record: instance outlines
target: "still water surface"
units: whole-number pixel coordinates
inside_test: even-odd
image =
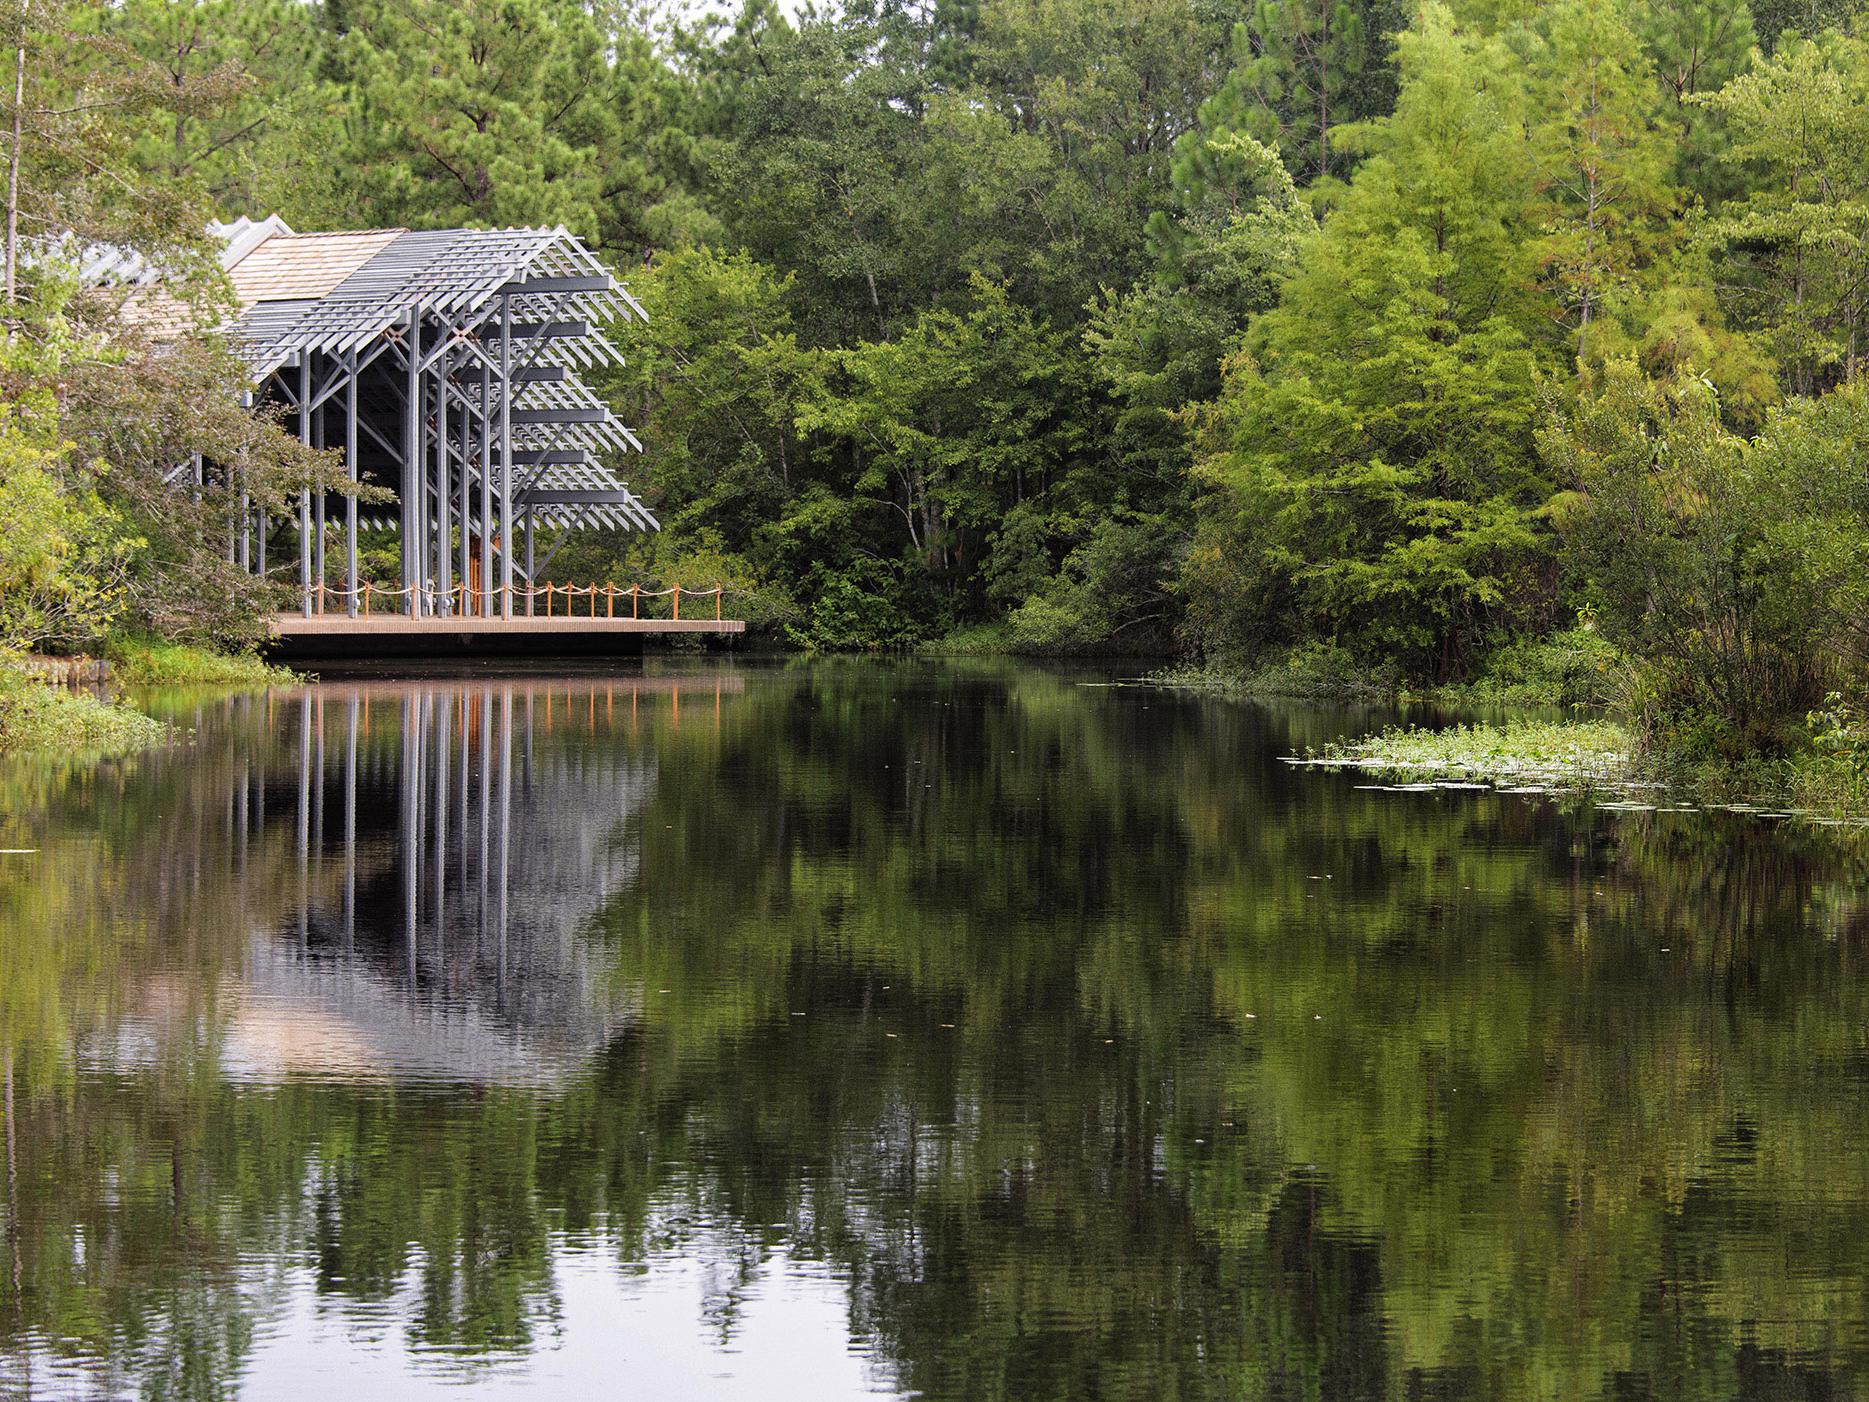
[[[1370,718],[1262,709],[1005,666],[825,665],[321,686],[262,698],[165,703],[196,734],[191,744],[108,767],[0,767],[0,848],[0,908],[0,1047],[6,1054],[7,1261],[0,1263],[0,1396],[401,1399],[426,1394],[673,1398],[1819,1398],[1869,1393],[1869,925],[1861,860],[1838,838],[1731,815],[1614,812],[1518,794],[1378,792],[1277,758]]]

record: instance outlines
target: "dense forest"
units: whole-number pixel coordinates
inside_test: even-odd
[[[11,124],[19,273],[10,236],[0,491],[0,627],[9,642],[75,646],[104,629],[237,638],[245,622],[207,517],[151,485],[180,450],[243,455],[262,494],[330,469],[229,407],[238,368],[209,338],[178,353],[144,345],[115,302],[76,291],[58,253],[100,239],[133,246],[214,313],[208,218],[279,212],[297,229],[563,223],[602,249],[652,315],[605,390],[648,447],[627,471],[666,525],[659,537],[582,539],[557,568],[579,577],[724,581],[771,636],[816,649],[911,647],[1185,655],[1234,674],[1395,685],[1547,677],[1561,699],[1612,700],[1671,743],[1730,755],[1782,744],[1815,710],[1831,743],[1869,750],[1854,705],[1869,620],[1869,488],[1857,450],[1869,428],[1869,18],[1835,0],[1461,0],[1403,8],[1381,0],[879,0],[790,14],[763,0],[721,17],[599,0],[7,0],[5,19],[22,86]]]

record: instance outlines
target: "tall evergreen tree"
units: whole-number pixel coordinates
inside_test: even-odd
[[[1236,127],[1277,146],[1288,168],[1301,183],[1347,174],[1348,162],[1331,140],[1337,126],[1385,113],[1394,97],[1393,71],[1386,59],[1391,30],[1401,28],[1402,19],[1385,5],[1364,0],[1257,0],[1248,18],[1235,27],[1233,41],[1234,68],[1202,114],[1211,125]]]
[[[1534,86],[1537,109],[1531,133],[1538,201],[1532,217],[1540,229],[1536,245],[1542,276],[1555,297],[1576,357],[1586,358],[1595,322],[1618,315],[1657,258],[1677,198],[1668,181],[1675,141],[1655,120],[1658,97],[1652,72],[1635,37],[1610,0],[1564,0],[1546,18],[1547,53]]]
[[[601,153],[616,137],[616,115],[610,104],[608,44],[603,30],[576,0],[347,0],[325,11],[335,31],[330,72],[344,90],[348,106],[344,148],[332,156],[350,169],[353,217],[373,224],[413,226],[563,224],[594,240],[604,226]]]
[[[99,31],[139,57],[175,94],[144,125],[133,153],[143,168],[170,181],[198,184],[224,217],[279,211],[312,224],[331,216],[336,175],[331,162],[307,159],[307,153],[330,151],[336,131],[336,93],[317,77],[324,37],[315,8],[289,0],[128,0],[92,12]]]
[[[1782,365],[1790,392],[1807,393],[1856,377],[1869,343],[1869,163],[1869,46],[1855,38],[1832,34],[1819,41],[1796,39],[1704,101],[1725,120],[1731,143],[1727,159],[1756,177],[1750,192],[1722,208],[1712,225],[1709,240],[1724,259],[1723,279],[1737,323],[1756,329]]]
[[[1542,541],[1536,518],[1549,489],[1533,453],[1536,304],[1528,296],[1532,268],[1516,222],[1532,189],[1524,132],[1510,77],[1514,63],[1502,45],[1459,33],[1445,9],[1431,5],[1400,45],[1402,88],[1394,119],[1369,133],[1367,159],[1275,311],[1260,319],[1210,416],[1207,474],[1222,490],[1204,558],[1231,571],[1236,550],[1261,561],[1260,597],[1290,603],[1322,635],[1409,660],[1443,676],[1459,671],[1484,625],[1517,601]]]

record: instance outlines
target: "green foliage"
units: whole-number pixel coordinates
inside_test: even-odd
[[[0,754],[45,753],[86,760],[129,754],[161,742],[169,733],[164,724],[128,707],[105,701],[89,693],[56,688],[0,661]]]
[[[1252,539],[1233,543],[1258,555],[1295,598],[1300,628],[1453,675],[1489,620],[1503,616],[1516,573],[1535,567],[1547,545],[1537,522],[1549,488],[1530,447],[1538,356],[1529,336],[1527,250],[1511,238],[1511,223],[1530,192],[1521,129],[1509,105],[1508,59],[1492,46],[1459,35],[1442,11],[1432,11],[1426,27],[1406,38],[1401,55],[1403,90],[1394,120],[1367,140],[1369,156],[1277,309],[1261,317],[1207,419],[1206,477],[1241,504],[1216,519],[1251,529]]]
[[[1171,615],[1161,581],[1170,568],[1159,519],[1134,513],[1120,513],[1096,522],[1085,541],[1069,553],[1055,576],[1030,594],[1007,618],[1008,636],[1013,652],[1036,654],[1151,652],[1161,650],[1155,640],[1167,632]]]
[[[813,651],[889,650],[908,647],[925,637],[925,623],[913,615],[913,605],[906,596],[903,567],[867,557],[857,557],[839,570],[815,567],[804,583],[803,592],[809,601],[800,624],[786,627],[786,636],[797,646]]]
[[[1543,15],[1547,51],[1531,98],[1539,112],[1531,131],[1537,200],[1533,219],[1547,231],[1534,246],[1538,265],[1581,360],[1591,358],[1595,330],[1627,311],[1664,251],[1677,196],[1668,183],[1677,146],[1676,133],[1655,120],[1661,96],[1641,46],[1614,0],[1566,0]]]
[[[1721,425],[1714,393],[1705,383],[1657,385],[1626,363],[1612,363],[1600,377],[1588,377],[1574,408],[1559,413],[1541,439],[1549,462],[1580,494],[1561,508],[1573,559],[1610,640],[1641,661],[1636,693],[1627,702],[1660,741],[1689,753],[1731,756],[1782,746],[1784,721],[1817,702],[1858,629],[1863,596],[1857,567],[1869,520],[1857,473],[1842,466],[1861,451],[1869,401],[1855,386],[1820,401],[1793,401],[1774,413],[1757,439],[1744,440]]]
[[[295,219],[315,209],[334,214],[341,208],[331,154],[339,132],[337,91],[315,75],[324,51],[320,9],[291,0],[126,0],[90,10],[85,16],[105,36],[148,66],[151,77],[171,88],[171,99],[139,114],[130,155],[135,164],[175,185],[199,189],[224,218],[287,210]]]
[[[590,237],[599,232],[604,191],[602,152],[618,138],[617,118],[608,101],[605,35],[584,6],[568,0],[345,0],[324,10],[333,32],[327,51],[330,77],[346,94],[344,147],[334,154],[348,164],[344,219],[378,226],[564,224]]]
[[[1804,786],[1806,796],[1821,783],[1832,805],[1857,811],[1869,805],[1869,718],[1860,705],[1835,690],[1806,718],[1816,763],[1809,768]]]
[[[1464,725],[1443,729],[1391,728],[1364,739],[1329,744],[1321,751],[1326,762],[1377,772],[1393,772],[1415,779],[1485,780],[1508,783],[1591,787],[1634,779],[1635,740],[1629,732],[1609,721],[1548,723],[1517,721],[1502,726]]]
[[[1314,641],[1294,647],[1284,655],[1258,665],[1235,681],[1235,688],[1250,696],[1315,700],[1350,701],[1376,701],[1394,698],[1400,689],[1400,673],[1392,666],[1385,669],[1371,668],[1349,650],[1334,644]]]
[[[1604,709],[1621,699],[1627,662],[1590,619],[1581,625],[1542,636],[1526,636],[1509,639],[1490,651],[1479,673],[1466,685],[1448,689],[1446,698],[1481,704]]]
[[[1015,305],[999,285],[976,279],[966,310],[926,312],[893,341],[868,342],[834,353],[797,415],[797,427],[849,463],[849,487],[858,505],[894,527],[884,537],[892,554],[910,562],[944,594],[959,593],[996,524],[1030,497],[1042,494],[1064,465],[1083,429],[1080,415],[1066,407],[1081,394],[1073,364],[1059,340]]]
[[[986,658],[1003,657],[1012,651],[1006,625],[998,623],[973,625],[954,630],[936,640],[922,645],[920,652],[925,655],[943,657],[977,657]]]
[[[1755,329],[1784,369],[1788,391],[1804,395],[1856,377],[1869,308],[1869,174],[1859,156],[1869,142],[1869,49],[1856,37],[1827,32],[1820,40],[1797,38],[1701,101],[1722,118],[1731,140],[1725,158],[1753,176],[1746,192],[1723,207],[1710,225],[1707,236],[1726,257],[1733,314],[1740,325]]]
[[[1265,0],[1230,11],[1201,0],[882,0],[793,13],[762,0],[725,17],[571,0],[133,0],[30,11],[21,214],[79,241],[123,237],[175,275],[189,311],[218,305],[199,222],[211,208],[327,225],[567,224],[597,241],[651,313],[599,384],[648,449],[628,470],[666,527],[657,540],[592,532],[566,546],[555,568],[622,583],[719,576],[766,633],[818,648],[884,648],[960,633],[1043,654],[1183,649],[1247,674],[1341,651],[1353,672],[1508,697],[1601,701],[1606,677],[1645,733],[1702,753],[1802,745],[1796,719],[1827,689],[1860,685],[1869,644],[1846,564],[1862,541],[1846,461],[1869,294],[1869,50],[1836,5],[1749,7],[1745,0],[1469,0],[1410,11],[1388,0]],[[71,303],[44,260],[29,277],[69,312],[86,352],[12,377],[5,402],[49,386],[61,410],[41,476],[12,470],[13,516],[56,476],[60,549],[106,610],[67,629],[73,637],[111,624],[200,641],[251,641],[269,597],[234,582],[219,555],[227,502],[160,488],[165,463],[242,457],[264,508],[329,468],[225,410],[235,366],[203,347],[158,357],[115,308]],[[1663,396],[1707,398],[1649,414],[1679,438],[1675,467],[1642,475],[1640,444],[1585,485],[1578,434],[1610,434],[1603,388],[1627,367]],[[1621,662],[1602,670],[1567,620],[1593,605]],[[1693,582],[1629,604],[1637,577]],[[376,541],[364,576],[392,577]]]
[[[177,686],[243,689],[257,689],[290,684],[298,680],[290,670],[267,663],[256,654],[219,652],[147,638],[115,637],[103,649],[110,662],[112,679],[116,684],[131,686]]]
[[[48,643],[81,644],[101,636],[124,611],[128,566],[140,543],[125,532],[121,518],[100,497],[92,480],[72,462],[72,445],[56,441],[56,417],[48,398],[36,395],[35,402],[0,406],[0,652],[25,650]]]
[[[1258,0],[1234,34],[1235,69],[1210,104],[1216,112],[1227,112],[1240,127],[1263,141],[1275,142],[1286,164],[1306,183],[1342,175],[1348,162],[1331,140],[1337,126],[1384,113],[1393,99],[1393,76],[1385,68],[1385,27],[1398,19],[1389,5],[1361,0]]]

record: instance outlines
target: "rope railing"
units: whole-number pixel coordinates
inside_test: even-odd
[[[515,614],[524,603],[528,616],[537,616],[538,601],[544,600],[544,617],[649,618],[642,610],[647,601],[670,599],[669,616],[679,622],[682,598],[713,601],[713,621],[722,621],[722,601],[726,593],[744,594],[751,591],[717,584],[700,590],[676,583],[662,589],[649,589],[637,584],[523,584],[499,585],[490,590],[472,589],[460,581],[443,590],[432,585],[389,586],[364,581],[355,588],[325,584],[313,585],[310,596],[314,617],[337,611],[349,613],[353,598],[359,615],[372,615],[380,603],[387,603],[390,614],[410,612],[403,602],[419,595],[433,615],[445,601],[449,616],[476,617],[505,616],[504,601],[510,596]],[[629,614],[618,614],[619,600],[627,601]],[[575,599],[588,601],[582,610],[576,610]],[[555,601],[563,599],[562,613],[555,612]]]

